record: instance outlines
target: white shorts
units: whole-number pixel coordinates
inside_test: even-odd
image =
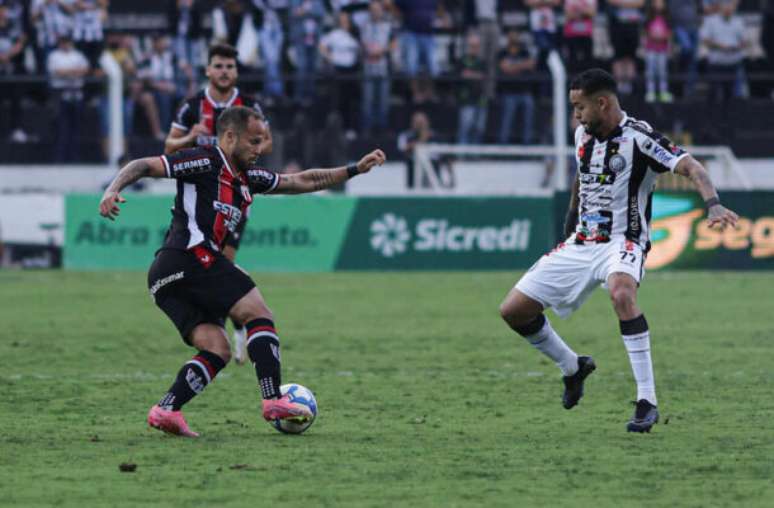
[[[605,285],[609,276],[614,273],[626,273],[633,277],[638,284],[644,275],[644,253],[637,243],[618,237],[606,243],[577,244],[569,240],[538,260],[518,282],[515,287],[524,294],[540,303],[546,308],[552,308],[561,318],[565,318],[580,307],[593,290],[600,284]]]

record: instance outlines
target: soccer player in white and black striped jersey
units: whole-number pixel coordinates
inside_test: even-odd
[[[558,365],[564,376],[563,406],[569,410],[578,403],[583,394],[584,379],[597,368],[591,356],[578,356],[552,328],[543,311],[550,307],[561,317],[566,317],[580,306],[594,289],[601,284],[607,285],[614,310],[619,318],[622,337],[629,356],[637,388],[637,401],[634,415],[626,425],[629,432],[648,432],[659,419],[650,347],[649,326],[637,303],[637,290],[643,276],[643,265],[650,246],[649,233],[652,195],[658,173],[673,172],[690,178],[705,202],[710,227],[736,226],[737,215],[723,206],[705,168],[690,155],[645,123],[628,116],[620,107],[616,93],[616,83],[611,75],[600,69],[591,69],[580,74],[571,83],[569,95],[579,126],[575,133],[576,157],[578,169],[565,228],[566,240],[540,259],[519,281],[501,304],[500,313],[508,325]]]

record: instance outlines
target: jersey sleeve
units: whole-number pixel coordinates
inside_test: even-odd
[[[167,178],[182,179],[180,180],[191,181],[198,175],[209,173],[215,169],[216,155],[206,149],[199,147],[177,151],[170,155],[162,155],[161,158],[164,165]]]
[[[269,170],[257,167],[252,167],[247,171],[248,185],[252,194],[267,194],[273,192],[279,184],[280,180],[280,175]]]
[[[191,106],[190,101],[185,101],[178,110],[172,122],[172,127],[182,130],[186,132],[196,123],[195,121],[193,109]]]
[[[665,136],[655,131],[637,137],[638,148],[648,161],[651,169],[657,173],[674,172],[680,160],[689,155],[688,153],[678,146]]]

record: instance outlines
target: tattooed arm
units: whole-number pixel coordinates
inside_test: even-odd
[[[574,232],[578,222],[579,192],[579,178],[576,177],[573,184],[570,202],[565,220],[564,229],[564,234],[565,238],[569,238]]]
[[[298,173],[280,176],[280,181],[273,193],[278,194],[298,194],[316,192],[344,182],[353,176],[369,172],[374,166],[383,164],[385,160],[385,155],[382,151],[377,149],[362,158],[356,165],[327,169],[311,169]]]
[[[160,157],[151,157],[133,160],[121,169],[104,193],[99,206],[99,214],[113,221],[120,213],[119,203],[124,203],[125,199],[119,194],[123,189],[142,178],[148,176],[158,178],[166,176],[164,165]]]
[[[681,159],[675,168],[674,172],[688,178],[693,182],[704,201],[707,208],[708,218],[708,224],[710,227],[719,226],[722,230],[727,226],[735,226],[737,222],[738,218],[737,214],[721,205],[717,192],[712,182],[708,173],[701,163],[700,163],[690,155]]]

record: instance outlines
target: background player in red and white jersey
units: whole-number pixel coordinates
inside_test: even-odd
[[[570,86],[570,98],[576,118],[581,125],[576,132],[576,161],[579,167],[565,230],[568,239],[541,259],[523,276],[501,304],[500,313],[508,325],[556,363],[564,375],[563,407],[570,409],[578,403],[583,394],[584,379],[597,368],[591,356],[578,356],[552,328],[543,311],[550,306],[560,317],[565,317],[578,308],[594,289],[601,284],[607,285],[637,386],[637,401],[634,415],[627,424],[627,431],[647,433],[658,420],[658,413],[648,324],[637,303],[637,290],[642,278],[644,261],[650,247],[649,228],[652,195],[658,173],[670,171],[690,178],[705,202],[710,227],[735,226],[738,216],[721,205],[716,191],[705,168],[691,156],[645,123],[629,117],[621,110],[616,93],[616,81],[602,69],[591,69],[578,75]]]
[[[262,142],[261,155],[271,154],[273,146],[270,126],[258,102],[254,97],[243,93],[237,88],[238,71],[237,62],[238,52],[233,46],[226,44],[215,44],[208,50],[208,62],[205,73],[208,79],[208,85],[194,96],[185,101],[178,110],[165,143],[165,154],[171,154],[181,149],[197,146],[218,145],[215,127],[220,114],[227,108],[233,106],[245,106],[253,109],[264,118],[266,126],[266,135]],[[237,250],[249,216],[249,207],[235,231],[230,233],[223,251],[226,257],[235,262]],[[234,334],[232,338],[235,361],[239,364],[243,364],[246,357],[246,331],[243,324],[234,322]]]
[[[279,193],[296,194],[313,192],[334,186],[384,163],[386,155],[379,149],[364,156],[357,164],[330,169],[314,169],[288,175],[281,175],[256,166],[254,162],[261,153],[267,130],[263,117],[253,109],[237,106],[224,111],[217,122],[218,146],[210,145],[179,151],[174,154],[135,160],[123,167],[103,195],[99,209],[101,215],[112,220],[118,215],[122,189],[145,176],[173,178],[177,180],[177,193],[172,211],[172,221],[163,245],[157,253],[148,273],[148,288],[156,304],[174,323],[184,341],[198,350],[197,354],[183,365],[170,389],[148,413],[149,426],[174,434],[192,437],[199,435],[189,429],[180,408],[202,391],[229,362],[231,351],[224,325],[226,316],[245,324],[248,330],[247,352],[256,372],[263,402],[263,415],[266,420],[310,416],[308,409],[280,396],[281,377],[280,344],[272,313],[251,278],[222,253],[229,234],[233,232],[255,194]]]

